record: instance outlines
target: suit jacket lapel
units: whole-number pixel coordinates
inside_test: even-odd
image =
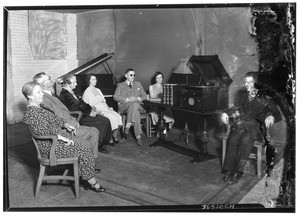
[[[63,109],[69,112],[68,108],[60,101],[57,97],[49,95],[50,94],[45,93],[45,96],[51,100],[52,102],[56,104],[56,106],[59,106]]]

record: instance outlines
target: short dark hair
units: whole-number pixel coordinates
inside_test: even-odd
[[[162,78],[164,78],[164,74],[163,76],[162,72],[159,71],[154,74],[155,79],[158,75],[162,75]]]
[[[90,84],[90,80],[92,76],[97,77],[93,74],[88,74],[85,79],[85,83],[88,87]]]
[[[39,83],[35,82],[28,82],[24,84],[22,88],[22,92],[25,97],[28,101],[29,98],[27,97],[30,95],[32,95],[33,91],[33,90],[35,87],[36,86],[42,86]]]
[[[156,78],[158,75],[162,75],[163,80],[164,79],[164,75],[161,73],[163,72],[157,71],[154,75],[151,80],[151,84],[155,84],[156,82]]]
[[[131,71],[135,71],[135,70],[131,68],[127,68],[129,69],[126,69],[125,74],[126,74]]]
[[[63,77],[63,84],[71,84],[71,81],[70,81],[73,77],[77,77],[73,74],[69,74]]]

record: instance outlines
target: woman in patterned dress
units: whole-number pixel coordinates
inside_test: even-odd
[[[84,92],[82,98],[84,102],[88,104],[92,107],[95,107],[97,113],[99,113],[103,115],[109,119],[110,121],[113,133],[113,141],[118,144],[119,144],[119,140],[117,138],[118,133],[118,129],[122,126],[122,119],[121,115],[113,110],[113,108],[108,106],[104,97],[100,89],[96,88],[97,80],[96,76],[92,74],[88,74],[86,78],[86,82],[88,86],[88,87]]]
[[[97,192],[102,192],[106,190],[97,182],[95,175],[95,159],[94,157],[88,141],[76,136],[75,128],[66,123],[60,118],[56,116],[50,108],[42,104],[44,94],[40,85],[35,82],[28,82],[22,86],[22,92],[28,102],[24,115],[23,122],[31,128],[36,135],[57,135],[58,141],[55,153],[58,158],[69,157],[73,157],[77,156],[79,159],[79,175],[83,181],[85,189],[90,189]],[[47,140],[37,140],[37,141],[42,157],[49,157],[51,145],[51,141]]]

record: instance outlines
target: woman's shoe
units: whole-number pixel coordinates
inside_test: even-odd
[[[87,181],[85,181],[83,187],[84,185],[84,189],[87,190],[89,189],[94,191],[97,192],[105,192],[105,188],[104,188],[101,186],[98,188],[95,187],[97,183],[96,181],[96,183],[92,185]]]
[[[121,144],[119,140],[114,138],[113,141],[114,143],[118,145],[119,144]]]
[[[108,144],[108,145],[113,146],[115,146],[115,143],[113,139],[111,139]]]

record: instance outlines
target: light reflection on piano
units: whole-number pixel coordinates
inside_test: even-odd
[[[87,72],[89,70],[100,64],[104,67],[108,74],[111,74],[113,78],[115,85],[117,82],[117,81],[115,77],[112,72],[112,71],[107,62],[107,60],[111,58],[114,54],[115,53],[109,53],[111,54],[105,53],[94,59],[67,73],[57,78],[57,82],[61,84],[64,76],[69,75],[67,74],[72,74],[76,75]]]

